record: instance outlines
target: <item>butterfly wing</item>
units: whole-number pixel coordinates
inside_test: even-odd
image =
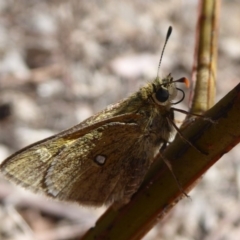
[[[114,123],[109,123],[96,129],[90,133],[72,143],[69,147],[61,152],[52,162],[45,179],[45,184],[47,185],[48,193],[60,199],[77,201],[82,204],[99,205],[121,199],[124,200],[138,188],[144,174],[148,167],[148,163],[141,150],[137,149],[140,153],[135,152],[136,144],[138,144],[139,128],[136,124]]]
[[[127,114],[108,119],[84,128],[80,126],[75,127],[60,134],[39,142],[18,152],[4,161],[1,166],[2,172],[10,179],[23,186],[36,192],[40,192],[52,197],[64,200],[76,201],[81,204],[90,205],[101,205],[105,203],[110,203],[114,201],[127,201],[139,186],[150,164],[144,149],[143,143],[139,137],[140,129],[135,120],[140,117],[135,114]]]

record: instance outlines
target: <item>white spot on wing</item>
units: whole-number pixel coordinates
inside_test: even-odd
[[[97,155],[95,158],[95,162],[99,164],[99,165],[103,165],[105,163],[106,159],[106,157],[102,155]]]
[[[52,156],[46,148],[41,148],[37,150],[36,149],[36,154],[38,154],[39,158],[39,160],[43,162],[47,162]]]

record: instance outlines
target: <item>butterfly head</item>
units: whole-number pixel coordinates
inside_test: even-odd
[[[185,83],[187,87],[189,85],[188,80],[185,78],[181,78],[177,80],[173,80],[173,79],[170,73],[166,78],[160,79],[158,76],[155,80],[152,85],[153,87],[153,92],[152,97],[155,103],[160,106],[168,106],[176,104],[182,101],[184,101],[183,100],[185,96],[184,91],[176,87],[176,82],[178,82]],[[174,100],[177,94],[177,91],[181,91],[183,95],[181,99],[179,101],[175,102],[173,102],[173,98]]]

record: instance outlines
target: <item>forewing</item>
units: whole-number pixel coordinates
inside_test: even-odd
[[[138,142],[138,138],[140,129],[134,121],[139,117],[135,114],[126,114],[128,115],[119,116],[99,122],[84,128],[77,126],[60,134],[41,141],[26,148],[16,153],[4,161],[1,166],[2,172],[10,179],[23,186],[36,192],[41,192],[53,197],[60,199],[77,201],[83,204],[94,205],[98,205],[112,201],[124,195],[127,188],[126,175],[129,169],[129,163],[133,159],[137,166],[141,162],[132,150]]]
[[[136,143],[138,139],[140,129],[135,123],[110,123],[96,129],[90,133],[72,143],[67,149],[65,149],[53,160],[51,165],[45,178],[45,183],[49,194],[60,199],[77,201],[82,204],[93,205],[100,205],[104,203],[111,202],[116,199],[123,197],[128,184],[132,179],[132,172],[136,169],[129,169],[131,160],[135,157],[131,155]]]

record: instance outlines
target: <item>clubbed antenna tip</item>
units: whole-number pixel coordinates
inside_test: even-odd
[[[166,37],[165,44],[167,42],[172,32],[172,28],[173,27],[169,26]]]

